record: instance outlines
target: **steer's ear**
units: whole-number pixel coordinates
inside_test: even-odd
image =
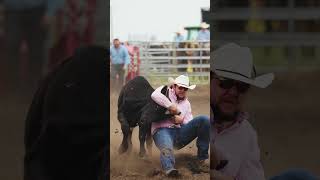
[[[167,86],[165,86],[161,89],[161,93],[165,95],[166,95],[167,91]]]

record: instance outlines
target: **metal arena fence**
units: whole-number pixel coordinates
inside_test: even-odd
[[[134,46],[139,47],[140,53],[140,64],[139,66],[141,75],[149,79],[153,83],[163,83],[167,81],[169,77],[175,77],[182,74],[188,75],[193,83],[202,84],[209,84],[210,54],[210,41],[185,41],[183,42],[128,42]]]

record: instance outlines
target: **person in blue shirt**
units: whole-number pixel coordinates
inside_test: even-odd
[[[125,46],[121,45],[120,40],[116,38],[116,39],[113,40],[113,45],[110,49],[110,53],[111,73],[111,84],[115,85],[116,90],[117,89],[120,88],[124,85],[125,71],[126,71],[128,66],[130,63],[130,57],[127,49]]]
[[[201,29],[198,33],[197,40],[201,42],[199,42],[199,47],[202,48],[210,48],[210,31],[208,30],[209,26],[210,25],[204,22],[200,24],[201,28]],[[210,54],[210,51],[202,51],[202,55],[206,56]]]
[[[182,36],[182,31],[177,31],[176,33],[176,37],[175,35],[174,40],[176,48],[179,48],[180,43],[184,41],[185,40],[183,34]]]
[[[201,23],[201,29],[198,33],[197,40],[200,41],[210,41],[210,31],[208,30],[209,26],[207,23]]]

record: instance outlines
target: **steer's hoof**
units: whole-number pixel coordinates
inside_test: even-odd
[[[147,152],[141,152],[140,150],[139,155],[140,158],[147,156],[146,153]]]
[[[149,163],[151,163],[151,161],[149,157],[150,156],[146,156],[148,155],[144,153],[145,154],[139,153],[139,158],[143,161]]]

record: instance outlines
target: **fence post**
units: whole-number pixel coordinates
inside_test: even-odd
[[[171,44],[171,48],[175,50],[172,51],[173,57],[172,61],[171,59],[173,65],[177,65],[178,64],[178,60],[176,59],[177,55],[177,48],[176,50],[177,47],[175,45],[176,42],[174,42]],[[172,68],[172,73],[177,73],[178,72],[178,68]]]

